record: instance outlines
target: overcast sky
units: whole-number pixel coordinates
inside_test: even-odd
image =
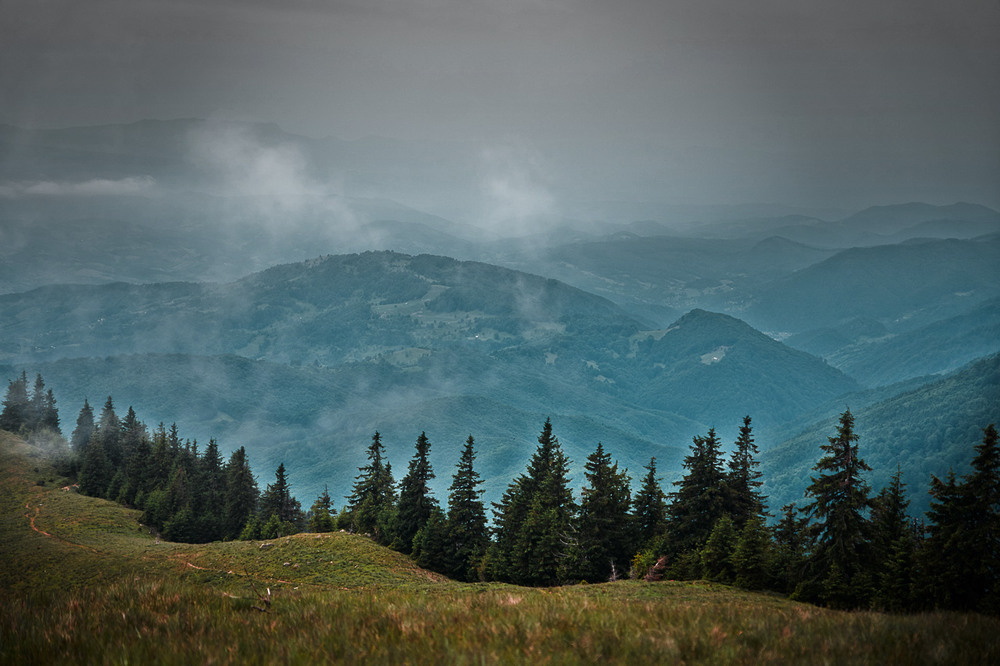
[[[453,0],[213,0],[209,2],[134,0],[0,0],[0,123],[44,127],[125,122],[146,118],[202,117],[274,121],[290,132],[347,139],[375,135],[411,140],[446,140],[490,147],[514,145],[553,172],[555,181],[586,177],[616,183],[599,194],[693,203],[752,201],[844,207],[918,200],[941,204],[963,199],[1000,207],[1000,4],[995,0]]]

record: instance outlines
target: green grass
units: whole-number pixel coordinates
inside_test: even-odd
[[[939,663],[997,663],[1000,659],[1000,620],[951,612],[911,616],[837,612],[708,583],[644,583],[635,581],[535,590],[508,585],[455,583],[415,567],[411,561],[360,536],[303,534],[267,542],[234,542],[198,546],[157,542],[130,511],[62,489],[49,470],[23,443],[0,432],[0,545],[0,663],[166,663],[399,663],[426,664],[595,663]],[[50,536],[31,530],[30,516]],[[254,609],[270,594],[267,613]]]

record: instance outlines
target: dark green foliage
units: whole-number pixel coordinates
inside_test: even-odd
[[[992,424],[983,431],[984,435],[972,463],[973,471],[958,481],[951,471],[943,482],[936,477],[932,478],[931,494],[933,498],[929,513],[928,537],[921,548],[920,559],[924,602],[929,606],[999,613],[1000,577],[1000,452],[997,429]]]
[[[86,447],[80,469],[78,482],[81,492],[87,495],[98,497],[104,497],[111,481],[115,473],[115,469],[105,452],[104,444],[100,438],[95,435]]]
[[[735,574],[734,583],[743,588],[756,590],[768,588],[773,585],[774,549],[770,534],[761,516],[751,516],[745,523],[740,532],[730,560]]]
[[[726,512],[732,516],[736,528],[741,529],[746,522],[756,516],[766,516],[766,499],[760,492],[762,473],[756,468],[760,465],[756,458],[758,450],[752,434],[751,418],[748,414],[744,419],[730,459],[725,479],[726,499]]]
[[[438,506],[432,506],[426,522],[421,527],[412,540],[413,545],[412,556],[415,562],[422,567],[445,574],[449,574],[456,569],[455,549],[449,535],[448,521],[443,511]]]
[[[396,499],[395,494],[395,485],[389,464],[384,459],[384,450],[379,432],[375,431],[367,453],[369,463],[359,468],[360,473],[356,478],[352,493],[347,499],[347,508],[350,519],[350,527],[355,532],[371,534],[376,540],[382,542],[390,538],[391,521]]]
[[[416,441],[414,457],[410,461],[408,471],[399,484],[399,498],[396,510],[392,539],[394,548],[408,555],[412,550],[414,537],[429,519],[432,509],[439,505],[433,497],[428,484],[435,476],[428,458],[431,444],[423,431]]]
[[[856,418],[855,430],[863,436],[866,462],[874,469],[868,476],[871,486],[877,489],[888,485],[898,462],[911,491],[911,512],[915,517],[924,514],[929,508],[928,482],[932,475],[942,476],[952,467],[959,476],[969,471],[969,443],[981,440],[983,425],[996,421],[1000,394],[1000,355],[993,355],[970,364],[956,372],[930,382],[907,385],[904,393],[873,391],[870,398],[862,394],[869,404],[851,412]],[[762,468],[766,477],[768,493],[775,507],[797,500],[802,496],[802,480],[807,478],[816,457],[807,454],[835,428],[844,404],[842,400],[823,410],[830,416],[804,432],[761,454]]]
[[[93,410],[86,398],[84,404],[81,409],[76,422],[76,426],[71,436],[70,445],[73,451],[79,454],[82,454],[95,429],[94,415]]]
[[[694,436],[691,452],[684,460],[685,476],[675,484],[679,489],[671,494],[671,503],[668,509],[668,532],[670,536],[669,546],[674,554],[700,550],[717,522],[725,513],[724,479],[720,443],[713,428],[704,436]]]
[[[912,589],[914,559],[916,543],[907,510],[909,502],[906,496],[901,470],[898,465],[888,487],[883,488],[872,501],[871,521],[872,527],[872,553],[876,587],[874,602],[877,607],[898,611],[911,607],[913,594]]]
[[[280,463],[275,473],[275,482],[268,485],[261,495],[259,505],[262,518],[265,522],[273,515],[278,517],[280,523],[289,523],[297,527],[304,522],[300,503],[291,493],[284,464]]]
[[[836,435],[828,438],[829,443],[821,446],[826,455],[819,460],[814,468],[820,475],[812,478],[805,494],[813,499],[806,509],[806,513],[813,522],[811,527],[816,536],[816,546],[810,558],[811,577],[815,581],[821,581],[823,591],[819,601],[838,607],[857,607],[867,604],[871,594],[871,525],[866,515],[870,506],[868,485],[862,477],[862,473],[871,469],[858,454],[858,437],[854,431],[854,419],[849,409],[842,413]]]
[[[526,585],[552,585],[560,582],[568,554],[575,508],[567,474],[569,462],[552,432],[551,421],[547,419],[538,440],[539,444],[528,464],[526,472],[510,483],[499,504],[494,504],[495,541],[490,558],[492,575],[498,579]]]
[[[46,391],[44,381],[40,372],[36,377],[32,394],[25,416],[24,427],[31,432],[45,430],[60,434],[58,412],[56,408],[54,395],[51,390]]]
[[[252,516],[256,515],[259,493],[256,480],[251,470],[244,446],[239,448],[232,453],[224,471],[225,481],[225,492],[223,522],[223,532],[224,538],[232,539],[239,537],[242,530]]]
[[[732,557],[737,539],[737,531],[731,517],[727,513],[717,521],[700,552],[702,575],[706,579],[718,582],[729,583],[733,582],[735,575]]]
[[[574,578],[595,582],[624,577],[629,568],[630,559],[634,551],[634,533],[629,513],[630,501],[630,481],[626,470],[619,471],[617,462],[612,464],[610,455],[604,451],[602,444],[598,442],[597,449],[588,458],[585,467],[586,484],[582,490],[576,533],[576,543],[573,553]]]
[[[656,474],[656,459],[654,456],[646,467],[647,473],[643,478],[641,487],[633,499],[632,519],[635,531],[636,542],[641,549],[649,546],[651,541],[659,537],[664,533],[667,523],[667,513],[666,496],[663,492]]]
[[[323,533],[334,531],[335,527],[332,500],[327,487],[324,485],[324,491],[316,500],[310,508],[308,518],[308,531],[313,532]]]
[[[115,412],[112,397],[109,395],[103,408],[95,432],[96,436],[103,446],[105,454],[112,466],[117,467],[123,462],[124,454],[121,443],[122,435],[120,422]]]
[[[474,468],[475,455],[473,438],[471,433],[466,442],[449,490],[448,505],[448,535],[452,548],[452,565],[446,573],[461,580],[473,580],[478,577],[475,572],[489,545],[489,535],[486,525],[485,509],[481,497],[483,492],[480,488],[483,482]]]
[[[0,413],[0,429],[16,433],[27,427],[29,422],[30,404],[28,393],[26,372],[22,371],[21,376],[9,382],[8,387],[3,403],[3,409]]]
[[[811,542],[808,530],[808,517],[800,517],[800,512],[793,503],[782,506],[780,519],[774,530],[774,573],[778,590],[788,593],[794,590],[804,579],[807,560],[807,549]]]

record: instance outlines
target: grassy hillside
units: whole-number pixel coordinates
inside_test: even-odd
[[[88,663],[518,663],[804,663],[991,663],[1000,657],[995,638],[1000,621],[979,616],[944,613],[910,616],[828,611],[765,594],[748,593],[705,583],[647,583],[635,581],[551,589],[529,589],[506,585],[454,583],[415,567],[409,560],[360,536],[302,534],[267,543],[240,542],[190,546],[157,541],[136,519],[136,513],[72,491],[33,446],[0,431],[0,540],[5,546],[0,568],[0,661],[13,664]]]

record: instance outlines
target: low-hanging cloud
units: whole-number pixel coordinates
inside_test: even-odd
[[[19,181],[0,184],[0,197],[11,198],[26,196],[135,196],[151,194],[156,190],[156,181],[151,176],[133,176],[120,179],[94,179],[78,182],[38,181]]]
[[[188,134],[189,160],[206,174],[210,193],[225,198],[231,205],[231,214],[226,221],[239,227],[249,224],[261,225],[275,237],[287,237],[290,232],[306,232],[322,240],[336,240],[357,229],[359,223],[340,187],[316,173],[303,146],[290,139],[262,136],[258,127],[251,125],[209,122]]]
[[[484,201],[484,212],[480,222],[498,236],[520,236],[539,231],[539,225],[555,213],[555,199],[550,190],[543,159],[541,153],[522,142],[512,142],[484,150],[482,154],[483,173],[482,190]]]

